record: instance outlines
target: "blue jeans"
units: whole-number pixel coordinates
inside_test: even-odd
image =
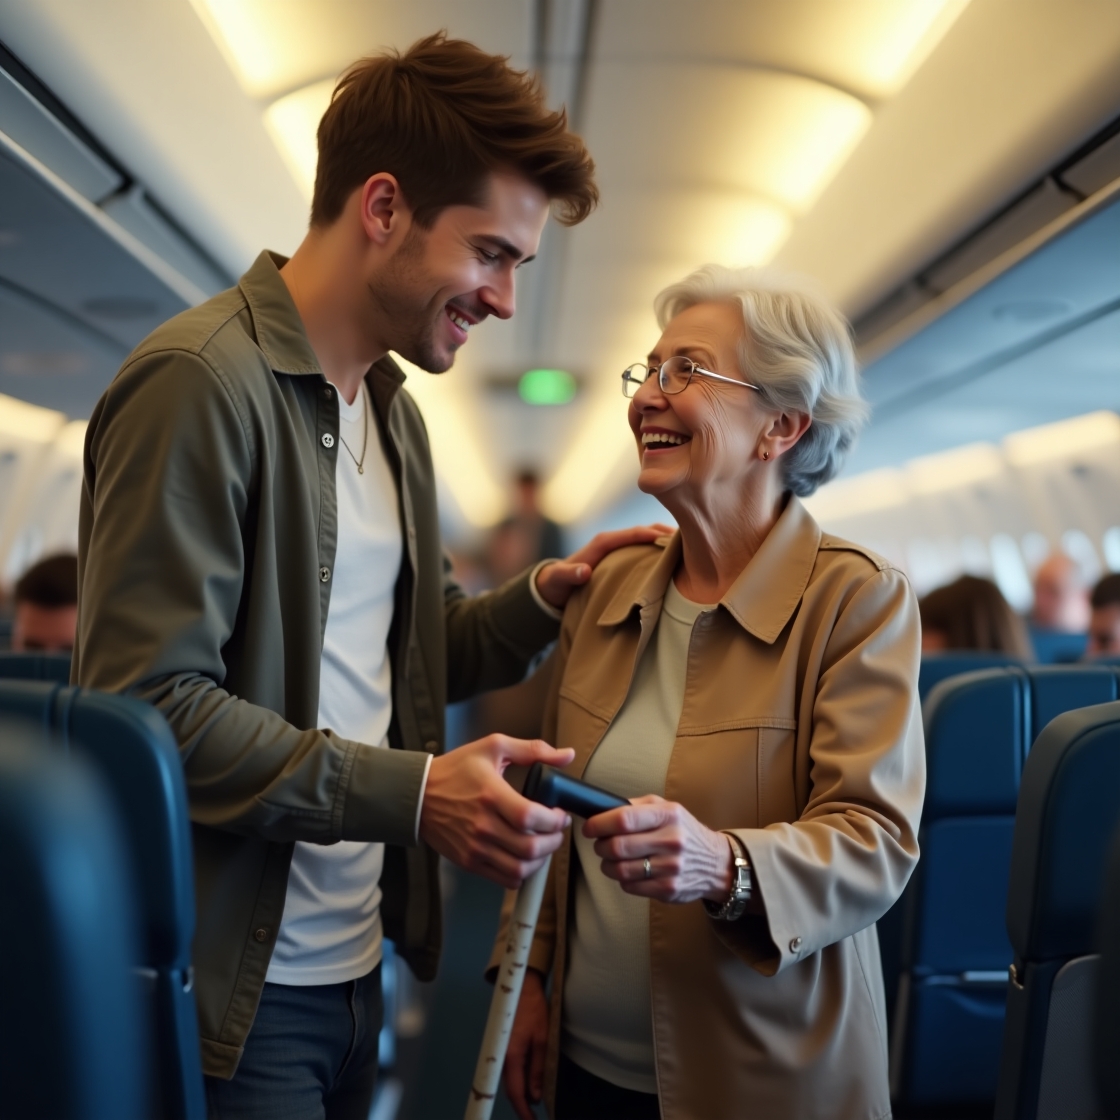
[[[266,983],[241,1061],[233,1080],[206,1077],[208,1120],[368,1120],[376,1083],[379,1035],[383,1017],[381,965],[359,980],[330,985],[302,987]]]

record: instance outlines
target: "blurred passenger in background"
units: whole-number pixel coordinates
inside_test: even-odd
[[[1102,578],[1094,588],[1090,597],[1091,613],[1087,651],[1087,657],[1097,657],[1120,654],[1120,573],[1113,573]]]
[[[1077,564],[1063,553],[1055,553],[1046,559],[1037,570],[1034,581],[1034,604],[1030,618],[1031,626],[1039,630],[1066,633],[1084,633],[1088,628],[1090,612],[1088,592]]]
[[[922,629],[922,653],[933,653],[951,650],[969,650],[999,652],[1028,661],[1035,658],[1026,626],[1021,618],[1012,610],[995,583],[987,579],[966,575],[945,586],[932,591],[919,601]]]
[[[77,557],[72,554],[60,554],[43,559],[26,571],[15,586],[12,649],[18,652],[70,653],[74,648],[77,613]]]
[[[513,512],[493,530],[486,549],[487,565],[495,587],[532,564],[562,555],[564,546],[561,526],[542,514],[539,503],[540,477],[532,470],[526,469],[519,472],[514,481],[514,497]]]

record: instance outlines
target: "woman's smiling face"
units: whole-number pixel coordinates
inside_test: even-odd
[[[715,488],[740,490],[752,472],[759,467],[759,445],[777,414],[763,407],[756,391],[742,388],[696,374],[682,393],[663,394],[655,375],[645,380],[630,403],[628,420],[636,438],[641,467],[638,488],[663,500],[671,495],[675,499],[702,498]],[[673,355],[682,355],[714,373],[744,382],[744,373],[739,366],[739,347],[744,330],[741,312],[737,304],[714,302],[694,305],[676,316],[667,326],[647,362],[654,369]]]

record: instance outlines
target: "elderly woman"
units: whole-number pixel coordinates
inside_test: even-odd
[[[865,415],[846,323],[821,300],[757,272],[708,266],[660,294],[656,306],[663,333],[647,359],[622,374],[645,492],[656,496],[680,524],[679,534],[609,556],[565,610],[544,736],[577,752],[568,772],[630,798],[633,804],[586,821],[554,859],[505,1070],[505,1086],[521,1117],[543,1093],[557,1118],[877,1118],[889,1115],[884,992],[874,923],[897,899],[918,859],[916,836],[924,789],[924,751],[916,689],[920,637],[916,602],[904,576],[866,548],[823,534],[800,501],[836,473]]]

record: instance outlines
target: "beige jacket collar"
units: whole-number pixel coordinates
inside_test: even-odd
[[[721,600],[721,604],[744,629],[767,644],[772,644],[787,624],[803,595],[815,565],[822,535],[820,528],[797,497],[791,494],[784,510],[756,553]],[[598,623],[604,626],[618,625],[626,621],[635,607],[643,609],[661,601],[680,560],[681,546],[679,530],[664,545],[664,550],[652,568],[635,567],[600,615]]]

